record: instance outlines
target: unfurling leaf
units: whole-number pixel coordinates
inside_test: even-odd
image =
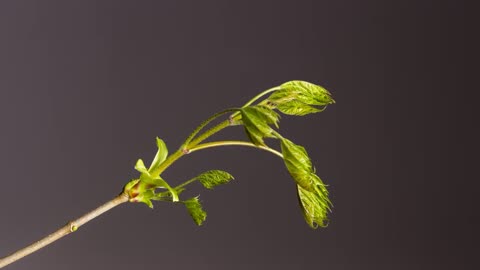
[[[324,109],[318,109],[314,107],[297,100],[293,100],[284,103],[280,103],[277,105],[277,109],[283,113],[286,114],[290,115],[303,116],[312,113],[314,113],[320,112]]]
[[[143,160],[142,159],[138,159],[134,168],[139,172],[142,173],[148,174],[148,171],[144,164]]]
[[[197,225],[202,225],[202,224],[205,220],[207,215],[205,211],[203,210],[199,200],[197,196],[182,202],[185,204],[185,205],[189,213]]]
[[[168,191],[170,191],[172,197],[172,201],[175,202],[179,201],[179,199],[177,191],[173,188],[164,180],[160,177],[155,177],[157,178],[149,179],[149,181],[153,181],[150,183],[152,183],[157,187],[162,187],[168,189]]]
[[[286,91],[298,93],[296,99],[307,104],[316,105],[326,105],[334,103],[334,102],[329,91],[322,87],[305,81],[300,81],[296,80],[298,81],[293,81],[287,82],[281,85],[281,88]]]
[[[324,106],[335,103],[335,102],[328,91],[322,87],[305,81],[291,81],[285,83],[280,86],[280,90],[275,91],[268,99],[269,103],[277,107],[278,110],[285,114],[301,116],[311,113],[323,111],[324,107],[319,109],[313,106]]]
[[[328,192],[323,183],[315,185],[315,186],[313,191],[309,191],[302,188],[301,186],[297,185],[297,191],[299,202],[303,212],[304,217],[309,226],[314,229],[318,227],[326,227],[328,223],[327,213],[331,211],[331,203],[328,197]]]
[[[153,204],[151,201],[155,194],[153,190],[150,189],[143,192],[136,197],[135,200],[137,202],[141,202],[147,204],[148,207],[153,209]]]
[[[164,141],[157,137],[156,140],[156,145],[157,143],[158,150],[153,160],[149,169],[149,171],[151,171],[159,166],[166,158],[168,154],[168,150],[166,145]]]
[[[179,195],[187,185],[198,180],[205,188],[210,189],[229,182],[235,178],[227,172],[218,170],[208,171],[175,187],[172,187],[159,175],[179,157],[194,150],[223,145],[235,144],[252,146],[249,142],[223,141],[201,144],[200,143],[226,126],[243,125],[246,133],[252,143],[258,148],[264,149],[283,157],[285,165],[296,184],[298,199],[304,218],[310,227],[314,228],[327,226],[327,215],[330,210],[331,204],[326,186],[317,175],[305,148],[290,141],[277,132],[280,117],[276,110],[285,114],[302,116],[323,111],[327,105],[335,103],[329,92],[321,86],[302,81],[291,81],[267,90],[256,96],[239,109],[226,110],[233,113],[229,119],[201,134],[191,143],[199,131],[214,118],[224,113],[219,113],[202,124],[192,133],[181,147],[171,158],[167,160],[168,150],[164,142],[157,137],[156,141],[158,150],[148,169],[140,158],[135,165],[135,169],[140,172],[140,177],[127,183],[124,188],[124,193],[128,194],[130,202],[142,202],[153,208],[152,200],[171,202],[179,201]],[[197,196],[182,202],[197,225],[201,225],[205,220],[207,215],[202,206]],[[281,141],[281,154],[274,149],[268,147],[264,142],[265,138],[275,138]],[[271,95],[262,101],[258,100],[268,94]]]
[[[319,178],[315,174],[312,165],[311,161],[304,147],[295,144],[288,139],[282,138],[281,141],[281,148],[285,164],[289,172],[298,185],[302,187],[307,190],[312,190],[312,185],[317,182],[318,182]]]
[[[273,129],[269,126],[274,125],[278,128],[279,115],[271,109],[263,106],[249,106],[241,109],[242,122],[245,127],[246,132],[251,141],[256,145],[265,145],[263,138],[268,137],[273,137]]]
[[[135,183],[135,185],[132,185],[126,190],[129,195],[131,200],[136,202],[141,201],[147,203],[147,205],[151,206],[150,199],[155,196],[154,191],[157,188],[164,188],[168,189],[171,194],[172,199],[173,203],[179,201],[179,199],[177,191],[171,187],[168,183],[159,176],[155,176],[151,175],[149,170],[146,168],[142,159],[140,159],[136,162],[135,169],[141,173],[140,178]],[[166,147],[162,140],[157,137],[157,145],[159,149],[155,158],[153,162],[151,168],[154,168],[164,161],[166,157],[167,153]],[[148,202],[142,200],[144,193],[152,191],[153,195],[146,197]]]
[[[219,185],[228,183],[229,181],[235,179],[232,175],[227,172],[219,170],[213,170],[203,173],[196,177],[202,184],[205,188],[210,189],[214,187]]]
[[[320,178],[316,175],[310,159],[305,149],[301,146],[295,144],[288,139],[282,138],[281,141],[281,147],[284,160],[287,169],[297,184],[297,191],[300,204],[306,221],[310,227],[315,228],[318,226],[325,227],[327,223],[327,211],[330,211],[331,202],[328,197],[328,192],[325,185]]]
[[[155,194],[153,189],[151,185],[142,181],[140,180],[142,179],[134,179],[127,183],[124,187],[123,192],[127,194],[128,194],[130,203],[131,202],[142,202],[146,204],[151,208],[153,208],[153,204],[150,201]]]

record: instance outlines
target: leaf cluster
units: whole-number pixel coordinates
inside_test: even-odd
[[[158,150],[149,168],[147,169],[142,159],[138,160],[135,165],[135,169],[140,173],[140,177],[131,181],[124,187],[124,191],[129,195],[129,200],[132,202],[141,202],[146,204],[153,209],[153,205],[151,201],[156,195],[155,190],[160,188],[162,189],[166,189],[170,192],[171,196],[175,202],[179,200],[177,191],[173,188],[163,179],[158,175],[154,174],[153,171],[161,165],[168,155],[168,150],[164,141],[157,137],[156,140]]]
[[[234,112],[230,117],[230,125],[243,125],[246,134],[251,143],[256,147],[269,150],[282,156],[285,166],[295,183],[298,200],[307,224],[312,228],[323,227],[327,225],[328,221],[327,215],[332,205],[328,197],[328,191],[326,186],[317,174],[305,148],[283,137],[279,132],[280,112],[284,114],[300,116],[323,111],[327,105],[335,103],[330,93],[322,87],[305,81],[290,81],[269,90],[257,96],[240,109],[229,109],[216,114],[204,122],[190,135],[180,149],[187,150],[188,146],[195,145],[200,139],[193,140],[199,131],[217,117],[229,112]],[[208,189],[230,182],[234,177],[225,171],[215,170],[207,171],[175,187],[170,186],[160,175],[162,163],[167,159],[168,153],[167,147],[161,139],[157,138],[158,151],[148,169],[140,158],[134,167],[140,174],[139,178],[131,181],[125,186],[124,190],[129,196],[131,202],[142,202],[153,208],[152,200],[182,203],[197,225],[201,225],[205,220],[207,215],[201,204],[198,196],[184,200],[180,200],[180,195],[185,189],[187,185],[197,181]],[[280,142],[281,153],[269,147],[264,139],[274,139]],[[204,133],[202,139],[207,138],[218,130],[215,127]],[[266,99],[259,101],[257,100],[267,93],[271,93]]]
[[[172,188],[160,175],[156,175],[152,172],[158,168],[165,160],[168,155],[168,151],[164,142],[157,137],[157,143],[158,151],[148,170],[141,158],[136,162],[135,169],[140,173],[140,177],[131,181],[124,187],[124,191],[128,194],[130,202],[139,202],[144,203],[153,209],[152,200],[158,201],[181,202],[185,207],[197,225],[201,225],[205,220],[207,215],[202,207],[198,196],[184,200],[179,200],[179,195],[185,190],[185,186],[198,180],[206,189],[212,189],[219,185],[225,184],[234,179],[232,175],[224,171],[218,170],[211,170],[203,173],[188,181],[181,185]],[[167,191],[157,192],[157,189],[167,189]]]
[[[278,128],[279,116],[276,112],[269,108],[268,107],[259,105],[260,106],[249,106],[241,109],[241,120],[245,128],[246,133],[250,140],[256,145],[260,145],[265,146],[264,138],[270,138],[274,137],[275,132],[270,125],[274,124],[273,125]]]
[[[207,189],[212,189],[217,186],[229,183],[229,182],[235,178],[227,172],[219,170],[212,170],[205,172],[190,180],[189,182],[198,181]],[[183,202],[187,210],[197,225],[202,225],[206,218],[207,214],[203,209],[199,200],[199,196],[197,196],[184,201]],[[183,189],[183,185],[179,187]]]
[[[264,138],[275,138],[279,140],[283,158],[286,167],[295,182],[297,186],[297,193],[304,217],[307,223],[313,228],[319,226],[324,227],[327,223],[327,213],[331,208],[331,203],[328,197],[328,192],[325,185],[317,175],[305,148],[283,137],[274,127],[279,128],[279,115],[274,110],[276,109],[284,114],[302,116],[307,114],[320,112],[328,105],[334,103],[330,93],[323,87],[302,81],[292,81],[283,84],[265,100],[260,102],[256,105],[251,105],[241,109],[241,123],[244,125],[246,133],[251,142],[258,146],[268,147],[265,143]],[[319,109],[318,106],[324,106]]]

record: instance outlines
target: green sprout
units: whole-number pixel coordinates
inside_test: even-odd
[[[324,227],[328,224],[327,214],[331,211],[332,204],[328,197],[328,191],[326,186],[317,174],[305,148],[282,136],[279,132],[279,126],[280,116],[278,112],[288,115],[302,116],[323,111],[330,104],[336,103],[329,92],[322,87],[305,81],[290,81],[267,90],[254,97],[243,106],[239,108],[230,108],[215,114],[198,126],[175,152],[169,155],[167,146],[163,140],[156,138],[157,151],[148,169],[142,159],[138,159],[134,167],[139,174],[137,178],[130,181],[124,186],[120,195],[75,220],[69,222],[62,228],[42,239],[5,257],[0,260],[0,268],[16,261],[71,233],[75,232],[83,225],[94,218],[117,206],[126,202],[137,203],[143,203],[152,209],[155,201],[171,203],[184,206],[197,225],[202,225],[208,215],[200,203],[199,196],[184,199],[182,194],[193,182],[198,182],[209,190],[229,182],[235,178],[227,172],[220,170],[211,170],[203,173],[176,186],[172,185],[160,175],[181,157],[204,149],[223,146],[245,146],[267,151],[283,159],[285,166],[295,183],[299,204],[306,222],[311,228]],[[205,142],[209,137],[230,126],[243,126],[248,139],[244,141],[215,141]],[[266,139],[276,140],[279,144],[281,151],[275,149],[266,144]],[[226,118],[218,124],[203,131],[213,120],[222,117]]]

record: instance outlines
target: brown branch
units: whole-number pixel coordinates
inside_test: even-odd
[[[80,227],[91,220],[106,212],[119,205],[128,201],[128,195],[122,192],[120,195],[89,212],[75,220],[69,222],[64,226],[59,229],[53,233],[36,242],[13,253],[5,257],[0,259],[0,269],[32,253],[46,246],[75,231]]]

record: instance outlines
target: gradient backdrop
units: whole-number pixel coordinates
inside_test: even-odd
[[[325,269],[475,269],[473,256],[479,254],[479,233],[478,190],[470,183],[478,182],[476,147],[472,142],[478,135],[478,118],[474,114],[475,100],[466,95],[475,91],[472,36],[479,35],[469,8],[461,1],[346,1],[0,1],[0,151],[1,189],[0,253],[1,257],[36,240],[119,193],[123,185],[136,174],[132,166],[139,157],[150,161],[156,150],[154,138],[159,135],[174,151],[191,130],[208,116],[227,107],[238,106],[260,91],[295,78],[321,84],[332,92],[337,102],[323,113],[300,118],[283,116],[281,124],[283,134],[307,148],[321,177],[329,184],[334,207],[329,228],[312,230],[306,225],[298,208],[294,185],[279,158],[254,149],[228,148],[200,152],[180,160],[163,175],[175,184],[209,169],[224,169],[235,175],[236,182],[209,192],[197,186],[193,194],[200,193],[209,216],[203,227],[196,227],[182,206],[157,203],[153,211],[140,204],[123,205],[86,225],[74,234],[7,268],[12,269]],[[243,129],[233,128],[225,133],[243,139]]]

